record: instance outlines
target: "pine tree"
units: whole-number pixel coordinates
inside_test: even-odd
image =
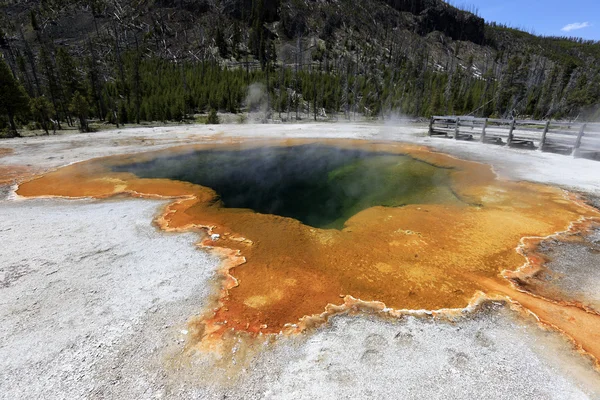
[[[118,115],[118,121],[123,125],[127,124],[129,121],[128,112],[124,101],[120,105]]]
[[[105,108],[101,94],[101,86],[100,69],[99,69],[97,57],[92,41],[88,38],[88,45],[90,53],[90,56],[86,58],[87,75],[90,94],[96,109],[96,114],[99,119],[103,119],[106,114]]]
[[[69,109],[72,114],[76,116],[79,120],[79,128],[81,132],[89,132],[89,128],[87,120],[89,113],[89,104],[86,98],[79,93],[79,91],[76,91],[72,99]]]
[[[82,92],[81,78],[73,57],[63,48],[59,47],[57,51],[57,61],[60,79],[66,94],[67,98],[72,98],[77,91]]]
[[[0,58],[0,114],[8,117],[11,136],[19,136],[14,118],[18,115],[26,114],[28,112],[29,104],[28,96],[23,88],[13,75],[9,67],[6,63],[3,58]]]
[[[51,118],[55,112],[53,107],[50,101],[45,97],[39,97],[31,99],[30,104],[31,112],[33,117],[37,123],[39,123],[43,130],[49,135],[49,127],[51,124]]]
[[[68,106],[67,102],[63,100],[63,92],[59,84],[59,80],[57,75],[55,66],[50,53],[45,46],[42,46],[40,52],[40,62],[43,73],[46,80],[46,93],[49,94],[54,110],[54,118],[56,121],[58,129],[62,129],[61,122],[61,116],[59,113],[64,117],[67,113],[66,107]]]
[[[19,53],[17,53],[16,63],[18,68],[19,76],[20,81],[24,82],[24,87],[27,93],[30,94],[34,93],[34,89],[26,66],[25,58]]]
[[[212,109],[211,109],[207,119],[206,124],[219,124],[220,122],[219,118],[217,114],[217,112],[214,108]]]
[[[224,36],[221,26],[221,24],[217,24],[217,26],[215,36],[215,43],[218,49],[220,57],[223,58],[227,58],[228,56],[228,50],[227,43]]]

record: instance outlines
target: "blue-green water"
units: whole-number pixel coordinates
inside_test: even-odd
[[[348,218],[365,209],[375,206],[400,207],[408,204],[451,203],[460,202],[450,188],[450,170],[437,167],[404,155],[355,149],[343,149],[327,145],[302,145],[287,147],[268,147],[245,149],[226,149],[204,150],[181,154],[159,157],[150,161],[114,167],[115,171],[132,173],[142,178],[164,178],[189,182],[211,188],[217,192],[224,206],[232,208],[248,208],[257,212],[294,218],[312,227],[341,229]]]

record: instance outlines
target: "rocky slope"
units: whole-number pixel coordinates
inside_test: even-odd
[[[258,79],[264,81],[273,98],[282,97],[282,91],[293,91],[296,107],[323,109],[331,113],[344,112],[347,117],[351,108],[375,117],[391,110],[422,116],[441,112],[504,116],[525,115],[541,118],[551,117],[594,118],[600,93],[600,44],[573,39],[539,37],[487,21],[470,12],[453,7],[440,0],[342,0],[320,1],[298,0],[34,0],[0,2],[0,47],[6,59],[32,96],[49,95],[51,83],[41,50],[45,48],[51,60],[56,60],[57,49],[62,48],[81,62],[80,76],[95,74],[99,89],[90,88],[90,103],[95,104],[93,91],[101,91],[105,83],[115,82],[120,96],[126,97],[129,114],[140,114],[139,107],[131,106],[129,97],[135,68],[127,65],[126,55],[135,53],[134,59],[164,59],[176,63],[215,63],[224,68],[263,71]],[[312,74],[315,70],[338,79],[330,85],[342,88],[328,103],[326,93],[310,92],[297,76],[299,71]],[[280,88],[271,83],[281,69],[294,72],[295,87],[282,78]],[[202,112],[202,107],[192,102],[183,113]],[[104,106],[92,111],[104,119]],[[230,109],[248,106],[241,100]],[[94,67],[84,64],[85,58],[91,58]],[[229,108],[218,102],[213,108]],[[386,86],[393,92],[386,95]]]

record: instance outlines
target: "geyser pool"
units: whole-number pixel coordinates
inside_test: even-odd
[[[482,297],[508,296],[536,315],[544,322],[561,330],[600,360],[600,317],[572,304],[564,305],[514,289],[507,278],[512,270],[517,278],[527,258],[525,273],[534,273],[542,258],[529,255],[539,239],[569,229],[575,232],[584,229],[590,220],[600,221],[600,212],[585,205],[578,197],[555,187],[498,179],[489,166],[450,157],[419,146],[351,140],[232,140],[227,143],[210,143],[149,153],[99,158],[61,168],[19,185],[19,196],[108,197],[119,195],[171,199],[154,222],[165,231],[205,230],[201,244],[224,258],[219,270],[220,296],[205,316],[190,323],[190,336],[204,344],[227,337],[229,332],[269,333],[300,332],[338,313],[370,310],[390,317],[425,310],[446,315],[461,311]],[[341,227],[345,229],[320,229],[314,226]]]
[[[248,208],[261,213],[290,217],[317,228],[342,228],[347,219],[359,212],[374,206],[400,207],[409,204],[429,204],[434,203],[455,204],[460,202],[450,187],[451,181],[448,168],[441,168],[405,155],[359,149],[347,149],[324,145],[310,144],[290,147],[264,147],[245,149],[213,149],[163,156],[148,161],[113,167],[115,172],[130,172],[141,178],[164,178],[188,182],[211,188],[216,191],[226,208]]]

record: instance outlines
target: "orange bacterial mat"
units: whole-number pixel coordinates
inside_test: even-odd
[[[342,229],[319,229],[290,218],[258,213],[248,209],[225,208],[213,189],[180,181],[140,178],[129,172],[112,172],[116,166],[151,160],[157,157],[196,150],[225,148],[241,144],[211,144],[136,155],[120,156],[91,160],[62,168],[22,184],[17,191],[20,196],[108,197],[120,194],[152,198],[173,198],[157,221],[164,230],[183,231],[202,228],[209,232],[201,244],[223,255],[223,285],[219,302],[207,316],[193,323],[198,340],[205,341],[232,330],[253,333],[297,332],[357,304],[369,304],[389,314],[401,313],[405,310],[462,310],[484,293],[489,296],[507,296],[538,315],[541,320],[565,333],[596,358],[600,357],[599,317],[593,312],[565,306],[518,291],[501,273],[506,270],[515,271],[527,261],[520,250],[529,238],[544,237],[570,229],[584,229],[583,221],[600,218],[600,213],[582,202],[578,197],[558,188],[525,182],[498,180],[489,166],[461,160],[420,147],[393,143],[371,143],[353,140],[285,140],[243,142],[244,147],[295,146],[319,142],[345,149],[359,149],[404,155],[448,170],[451,190],[463,201],[452,204],[411,204],[401,207],[373,206],[350,216]]]

